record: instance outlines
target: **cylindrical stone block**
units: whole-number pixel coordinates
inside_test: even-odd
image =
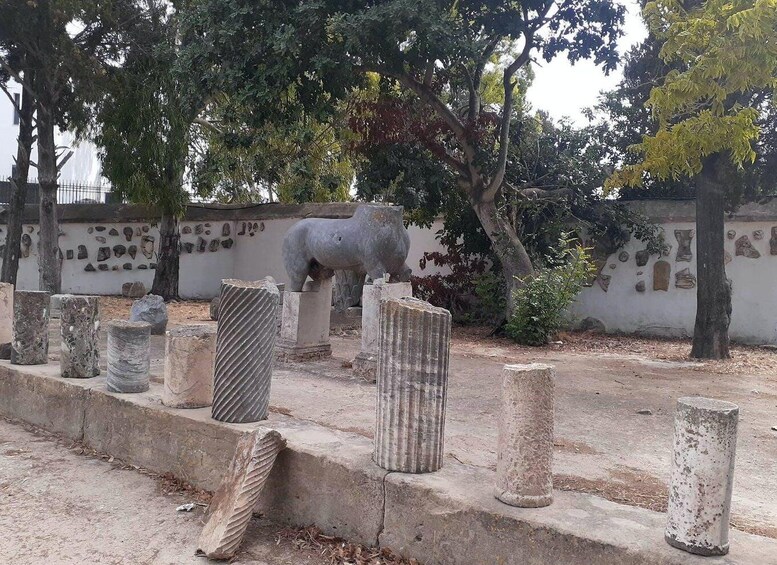
[[[499,423],[497,467],[495,495],[500,501],[513,506],[535,508],[549,505],[552,501],[552,466],[554,415],[554,390],[555,370],[552,366],[540,364],[506,365],[503,370],[502,405]]]
[[[259,421],[267,418],[275,339],[277,328],[276,316],[279,294],[277,286],[268,280],[246,281],[226,279],[222,281],[220,299],[214,379],[214,396],[211,417],[221,421],[242,423]]]
[[[216,345],[216,327],[204,325],[190,325],[177,327],[166,332],[166,342],[164,372],[164,386],[162,400],[164,405],[177,408],[196,408],[210,406],[213,401],[214,366]]]
[[[49,332],[48,334],[50,294],[42,291],[16,291],[14,298],[13,338],[12,342],[11,359],[12,364],[24,365],[47,364],[48,358]]]
[[[727,554],[729,549],[728,535],[736,445],[739,407],[732,403],[698,397],[685,397],[678,400],[675,419],[671,481],[669,494],[668,517],[665,538],[670,545],[691,553],[706,556]]]
[[[68,378],[89,378],[99,375],[99,330],[100,326],[99,307],[99,298],[95,296],[83,296],[61,295],[60,325],[61,345],[60,358],[61,376]]]
[[[377,387],[377,409],[374,460],[381,467],[388,470],[412,473],[434,472],[442,467],[450,340],[451,316],[447,310],[435,307],[421,300],[406,297],[387,299],[380,304],[380,326],[378,348]]]
[[[107,327],[107,374],[106,383],[108,391],[120,393],[134,393],[143,392],[149,389],[150,355],[150,340],[151,324],[144,322],[135,322],[123,320],[112,320]]]

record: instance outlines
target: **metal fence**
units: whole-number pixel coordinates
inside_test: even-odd
[[[61,181],[58,186],[57,201],[64,204],[79,203],[112,203],[116,201],[108,185],[93,185],[77,182]],[[9,204],[12,192],[12,185],[10,179],[0,180],[0,205]],[[26,204],[37,204],[39,199],[39,185],[36,180],[27,183]]]

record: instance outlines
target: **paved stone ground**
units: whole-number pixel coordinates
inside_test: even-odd
[[[165,493],[159,480],[97,458],[78,454],[50,436],[34,433],[0,418],[0,563],[29,564],[92,563],[131,564],[207,564],[208,560],[194,555],[205,509],[199,506],[189,513],[175,511],[177,506],[191,501],[191,496],[180,492]],[[251,525],[243,548],[234,562],[267,565],[322,565],[326,562],[314,551],[296,549],[290,540],[278,536],[280,527],[256,518]]]

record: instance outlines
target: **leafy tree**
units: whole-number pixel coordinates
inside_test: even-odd
[[[647,177],[668,178],[694,177],[696,190],[697,260],[698,276],[696,321],[691,356],[699,358],[729,358],[728,329],[731,311],[731,288],[725,274],[724,253],[724,222],[726,185],[734,180],[731,169],[756,161],[760,127],[766,117],[777,77],[777,0],[713,0],[685,9],[679,2],[659,0],[646,4],[645,13],[653,33],[664,41],[660,54],[666,62],[676,62],[679,66],[667,74],[662,84],[652,90],[649,105],[659,124],[656,134],[646,136],[638,146],[641,162],[622,168],[609,181],[609,186],[638,185]]]

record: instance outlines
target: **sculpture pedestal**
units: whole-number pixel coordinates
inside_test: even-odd
[[[284,292],[283,311],[279,341],[276,348],[277,358],[282,362],[315,360],[332,356],[329,333],[332,293],[332,279],[320,281],[309,281],[305,283],[302,292]]]
[[[370,285],[364,285],[362,293],[362,339],[361,350],[354,360],[352,365],[354,374],[372,382],[376,381],[378,349],[378,339],[380,324],[380,301],[390,298],[412,297],[412,286],[410,282],[389,283],[382,279],[377,279]]]

